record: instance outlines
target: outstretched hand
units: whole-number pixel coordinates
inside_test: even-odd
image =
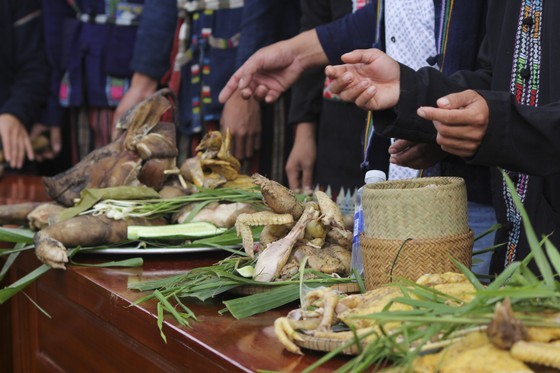
[[[282,93],[288,89],[297,79],[303,71],[302,67],[298,65],[296,57],[291,49],[283,47],[284,42],[280,42],[261,49],[251,56],[233,75],[219,94],[219,101],[224,104],[238,89],[245,100],[253,97],[258,100],[263,100],[268,103],[276,101]]]
[[[247,59],[243,65],[234,73],[220,93],[219,100],[223,104],[232,96],[234,92],[239,90],[243,99],[253,98],[271,103],[277,100],[283,92],[290,88],[303,72],[307,68],[315,66],[325,66],[328,62],[327,56],[322,48],[315,29],[312,29],[301,33],[294,37],[270,45],[259,50]]]
[[[353,102],[362,109],[374,111],[388,109],[396,105],[399,99],[400,83],[400,68],[397,62],[379,49],[369,49],[365,50],[356,50],[343,55],[341,59],[346,64],[326,67],[325,73],[332,81],[330,86],[332,91],[340,95],[343,100]]]
[[[437,104],[438,108],[430,107],[421,107],[417,110],[417,114],[424,119],[433,121],[435,127],[437,131],[437,136],[436,140],[443,150],[449,153],[462,157],[470,157],[474,155],[478,149],[486,133],[489,119],[489,108],[487,103],[483,97],[473,90],[467,90],[462,92],[451,94],[443,97],[437,100]]]

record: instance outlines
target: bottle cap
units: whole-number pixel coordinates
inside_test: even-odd
[[[376,182],[385,181],[386,179],[386,173],[380,170],[370,170],[366,172],[364,180],[366,184],[374,183]]]

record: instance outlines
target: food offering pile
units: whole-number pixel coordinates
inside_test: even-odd
[[[242,285],[274,284],[279,305],[299,297],[299,283],[301,279],[319,284],[332,284],[356,282],[349,277],[350,268],[351,232],[344,227],[340,211],[334,202],[321,191],[314,192],[314,202],[295,195],[282,185],[257,174],[250,176],[239,174],[240,162],[230,154],[230,135],[211,130],[205,135],[196,149],[195,155],[178,165],[174,123],[160,121],[163,114],[172,108],[166,90],[162,90],[130,109],[118,123],[124,131],[114,142],[94,151],[72,168],[56,176],[43,179],[46,191],[53,201],[49,203],[3,206],[0,210],[0,223],[28,225],[28,230],[2,228],[2,235],[25,246],[5,254],[31,248],[46,267],[65,269],[74,253],[109,248],[154,245],[167,248],[177,247],[184,248],[201,246],[222,248],[234,252],[232,256],[210,268],[200,268],[187,275],[173,286],[183,286],[181,294],[205,299],[210,292],[201,293],[195,285],[201,280],[192,281],[193,276],[203,274],[214,287],[212,296]],[[216,277],[216,266],[231,279],[227,286]],[[148,283],[132,285],[140,288],[165,292],[163,287],[152,288]],[[287,288],[280,289],[281,285],[289,285],[289,298],[277,295]]]
[[[361,294],[348,295],[332,289],[314,289],[304,296],[300,307],[277,319],[274,328],[277,339],[290,353],[301,354],[308,350],[329,352],[304,371],[310,372],[337,354],[355,355],[340,371],[368,371],[379,369],[391,372],[560,372],[560,253],[546,237],[538,239],[518,197],[514,200],[524,220],[524,225],[532,252],[526,259],[512,263],[489,283],[483,283],[467,268],[455,260],[458,271],[441,274],[425,274],[416,281],[401,279]],[[539,273],[534,273],[529,267],[529,261],[535,261]],[[511,180],[504,174],[508,187],[513,191]]]
[[[118,245],[130,240],[128,227],[147,227],[134,230],[133,238],[144,238],[144,232],[150,232],[149,226],[167,226],[159,231],[168,234],[170,238],[198,238],[222,233],[232,227],[238,214],[260,208],[260,195],[255,192],[242,192],[254,186],[249,177],[239,174],[239,163],[229,152],[229,132],[224,139],[219,131],[212,131],[203,138],[194,157],[188,159],[181,165],[177,165],[178,151],[175,138],[176,129],[174,123],[160,121],[161,116],[172,107],[165,89],[143,101],[128,111],[121,120],[120,127],[125,130],[117,140],[91,153],[72,168],[56,176],[43,178],[46,192],[55,202],[41,205],[27,204],[5,207],[0,213],[0,222],[16,223],[22,217],[29,221],[29,227],[36,231],[33,240],[37,257],[48,266],[63,269],[68,261],[68,248]],[[208,224],[186,225],[177,223],[187,223],[201,221]]]

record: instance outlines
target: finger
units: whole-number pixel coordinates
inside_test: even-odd
[[[381,50],[372,48],[373,49],[358,49],[348,53],[342,55],[341,60],[345,63],[350,64],[363,63],[368,64],[384,54]]]
[[[415,149],[413,148],[406,148],[397,153],[393,154],[392,153],[390,158],[398,162],[398,164],[409,163],[415,159],[418,158],[419,154],[413,150]]]
[[[331,80],[329,84],[330,89],[334,92],[338,93],[346,89],[352,84],[354,80],[354,76],[352,72],[346,71],[337,71],[338,69],[334,67],[331,67],[335,73],[328,73],[327,68],[325,71],[327,75]]]
[[[420,107],[417,111],[417,115],[424,119],[433,121],[437,121],[442,122],[448,125],[464,126],[468,126],[470,114],[467,110],[457,109],[444,109],[429,107]]]
[[[264,85],[261,84],[257,86],[253,93],[254,96],[258,99],[262,100],[266,98],[269,92],[269,88]]]
[[[34,152],[32,147],[31,142],[28,136],[25,136],[25,139],[23,140],[24,150],[25,154],[29,160],[34,160]],[[23,161],[24,163],[25,156],[22,156],[21,162],[21,166],[23,166]]]
[[[360,87],[356,87],[356,92],[360,89],[365,88],[361,92],[356,99],[353,100],[357,106],[363,109],[367,110],[376,108],[375,95],[377,91],[376,87],[371,85],[371,82],[367,81],[360,82]],[[340,96],[344,99],[344,95]]]
[[[399,139],[398,139],[392,144],[391,144],[388,150],[389,154],[397,154],[407,149],[415,143],[407,140]]]
[[[404,159],[399,155],[392,155],[390,158],[390,163],[395,164],[406,167],[416,169],[420,169],[425,168],[424,165],[424,160],[420,158],[414,159]]]
[[[437,100],[438,107],[446,109],[459,109],[463,107],[467,106],[473,102],[478,96],[476,92],[472,90],[467,90],[462,92],[450,94],[441,98]]]
[[[55,128],[51,129],[51,146],[53,153],[53,157],[59,153],[60,153],[62,147],[61,130],[60,128]]]
[[[2,138],[2,146],[4,153],[4,157],[6,162],[11,165],[12,153],[11,155],[12,149],[12,145],[10,140],[9,142],[9,136],[5,135]]]
[[[484,136],[484,129],[476,126],[462,126],[450,125],[437,121],[432,122],[439,136],[443,139],[455,140],[471,142],[479,144]]]
[[[221,91],[219,94],[218,98],[220,103],[225,103],[233,94],[237,89],[241,89],[240,84],[239,78],[236,72],[228,81],[225,86]]]
[[[311,166],[305,166],[302,171],[302,188],[304,191],[312,189],[313,181],[313,165],[309,165]]]
[[[438,133],[436,138],[436,142],[440,145],[443,151],[462,157],[469,157],[474,155],[478,147],[478,143],[472,141],[459,138],[447,137],[443,136]]]
[[[289,167],[287,164],[286,169],[286,173],[288,180],[289,188],[295,191],[300,191],[301,189],[300,170],[293,167]]]
[[[342,77],[342,76],[347,70],[346,66],[342,65],[336,65],[338,66],[331,65],[329,65],[324,68],[325,75],[331,79],[337,79]]]
[[[265,98],[265,102],[271,104],[269,103],[274,103],[279,98],[282,93],[282,92],[272,89],[271,88],[268,92],[268,93]]]

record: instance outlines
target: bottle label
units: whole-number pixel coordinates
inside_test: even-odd
[[[363,231],[364,229],[364,225],[363,210],[357,210],[355,214],[354,220],[353,237],[353,241],[352,241],[354,245],[358,244],[360,235]]]

